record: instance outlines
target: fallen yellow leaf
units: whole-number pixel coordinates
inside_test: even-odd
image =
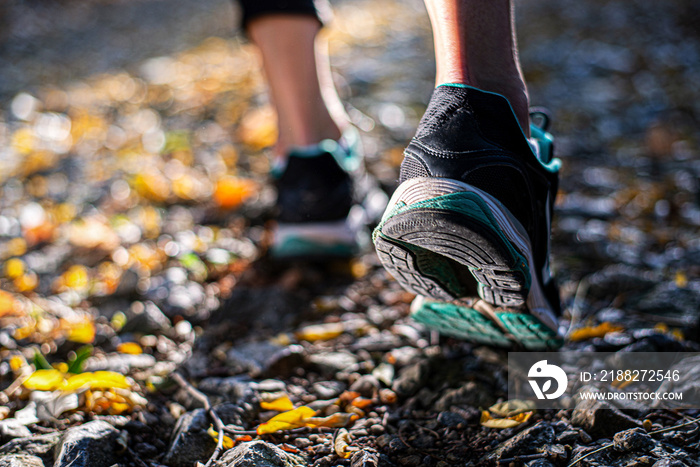
[[[287,412],[284,412],[274,417],[267,422],[259,425],[256,431],[258,435],[272,433],[307,426],[307,420],[315,415],[316,411],[307,406],[302,406]]]
[[[341,335],[345,330],[342,323],[323,323],[325,324],[311,325],[307,326],[298,331],[295,335],[297,339],[313,342],[314,341],[323,341],[335,338]]]
[[[47,370],[38,370],[31,374],[23,383],[24,387],[31,390],[46,391],[52,391],[61,387],[64,381],[65,374],[55,369]]]
[[[494,405],[489,408],[489,412],[501,417],[510,417],[519,414],[523,412],[532,411],[535,409],[535,405],[534,401],[514,399],[506,401]]]
[[[283,396],[269,402],[261,401],[260,404],[261,409],[266,410],[285,411],[289,411],[294,409],[293,403],[291,401],[288,396]]]
[[[510,417],[502,418],[493,418],[488,411],[482,411],[482,414],[480,422],[481,425],[490,428],[495,428],[502,429],[514,427],[526,422],[532,416],[534,412],[524,412]]]
[[[74,391],[83,388],[96,389],[129,388],[130,386],[125,376],[119,373],[108,371],[98,371],[94,372],[88,372],[75,375],[68,378],[60,389],[64,391]]]
[[[63,328],[67,330],[66,337],[69,341],[86,344],[90,344],[94,341],[96,332],[94,324],[90,316],[84,316],[80,321],[74,321],[62,320],[61,323]]]
[[[235,441],[226,435],[224,435],[223,441],[223,445],[224,449],[229,449],[233,448],[235,445]],[[218,439],[219,433],[212,428],[211,424],[207,431],[207,432],[218,444]]]

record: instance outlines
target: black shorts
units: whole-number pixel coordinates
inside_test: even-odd
[[[298,15],[311,16],[317,18],[322,25],[330,19],[330,7],[325,0],[238,0],[242,8],[242,28],[245,30],[249,21],[257,17],[271,14]]]

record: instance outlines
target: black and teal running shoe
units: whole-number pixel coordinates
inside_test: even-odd
[[[276,259],[321,260],[353,257],[369,244],[367,225],[378,218],[387,201],[386,195],[373,184],[364,169],[360,147],[359,136],[356,131],[346,131],[340,141],[325,140],[318,144],[292,150],[283,163],[273,168],[272,175],[277,189],[276,224],[272,231],[271,257]]]
[[[520,346],[529,349],[557,348],[561,341],[557,333],[560,304],[557,288],[549,272],[549,245],[552,211],[557,190],[560,161],[552,157],[552,137],[546,131],[547,118],[541,118],[542,126],[531,125],[531,140],[526,138],[509,103],[503,96],[463,85],[443,85],[436,88],[415,136],[406,149],[400,173],[400,183],[373,235],[374,243],[383,266],[408,290],[421,296],[412,307],[415,319],[443,332],[474,341],[503,346]]]

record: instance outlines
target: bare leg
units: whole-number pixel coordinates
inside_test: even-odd
[[[510,102],[525,132],[529,136],[528,99],[527,90],[522,74],[518,58],[511,0],[425,0],[433,31],[437,69],[436,84],[455,83],[467,84],[480,89],[504,95]]]
[[[263,16],[252,20],[248,26],[248,34],[261,51],[264,69],[278,116],[279,139],[274,151],[280,156],[286,154],[292,146],[305,146],[317,143],[325,139],[339,139],[343,128],[347,125],[347,120],[332,82],[327,58],[322,44],[318,44],[317,35],[321,26],[316,18],[309,16],[276,14]]]

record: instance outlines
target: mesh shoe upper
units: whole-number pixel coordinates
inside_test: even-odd
[[[341,168],[331,152],[322,152],[311,157],[305,156],[301,157],[291,154],[288,158],[285,170],[276,181],[278,196],[277,204],[278,212],[277,218],[280,222],[289,223],[320,222],[342,220],[347,216],[353,204],[353,182],[349,174]]]

